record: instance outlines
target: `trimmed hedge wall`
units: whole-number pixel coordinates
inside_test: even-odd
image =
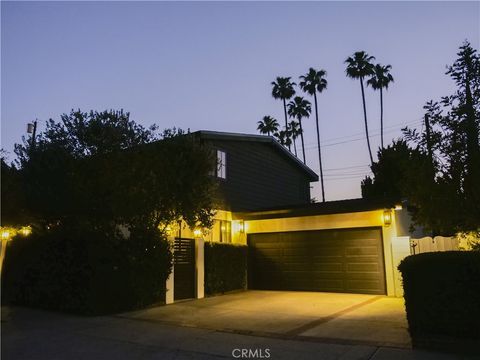
[[[7,303],[90,315],[109,314],[144,307],[164,300],[166,279],[171,270],[172,255],[167,241],[161,237],[158,231],[138,229],[132,231],[129,239],[125,239],[114,231],[101,229],[91,231],[75,227],[59,228],[41,233],[35,232],[27,239],[14,239],[8,244],[2,277],[2,300]]]
[[[243,245],[209,242],[205,242],[205,290],[206,294],[211,295],[246,288],[246,284],[248,247]]]
[[[475,339],[480,339],[480,252],[472,251],[451,251],[447,252],[424,253],[407,257],[400,263],[399,268],[402,274],[407,317],[410,331],[414,345],[422,340],[437,336],[454,338]]]

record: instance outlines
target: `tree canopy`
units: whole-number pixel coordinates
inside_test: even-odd
[[[106,224],[121,224],[151,228],[183,219],[192,227],[196,225],[209,227],[212,221],[214,180],[208,173],[214,166],[212,150],[197,141],[194,136],[175,129],[168,130],[158,136],[155,127],[147,129],[130,119],[129,113],[121,111],[85,112],[71,110],[70,114],[63,114],[60,121],[49,120],[44,131],[35,139],[16,146],[18,172],[25,196],[25,206],[32,219],[47,224],[65,223],[82,221],[94,227]]]
[[[480,57],[475,49],[466,41],[460,48],[454,63],[447,68],[446,74],[451,77],[457,88],[453,94],[444,97],[439,101],[428,101],[425,106],[425,120],[424,129],[420,132],[415,129],[403,128],[404,140],[397,142],[383,150],[379,150],[379,160],[371,166],[374,178],[366,178],[362,183],[362,193],[364,197],[378,197],[407,198],[415,221],[435,234],[450,234],[460,231],[474,231],[480,228],[480,143],[479,135],[480,121]]]

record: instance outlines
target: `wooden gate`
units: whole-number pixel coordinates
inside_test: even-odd
[[[195,297],[195,239],[175,238],[174,247],[174,300],[186,299]]]

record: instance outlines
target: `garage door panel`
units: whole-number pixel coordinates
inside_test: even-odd
[[[346,262],[349,263],[374,263],[378,261],[378,257],[382,254],[377,254],[379,255],[371,256],[367,256],[363,255],[355,256],[349,255],[351,256],[346,256]]]
[[[373,280],[378,281],[379,277],[379,274],[374,272],[357,272],[353,273],[348,273],[348,279],[353,281],[354,280]]]
[[[262,289],[348,292],[376,294],[385,294],[385,279],[383,257],[382,237],[380,228],[368,229],[346,229],[258,234],[249,234],[248,239],[250,247],[249,283],[251,288]]]
[[[360,291],[375,291],[378,287],[380,284],[379,285],[379,281],[371,280],[351,280],[347,281],[347,286],[352,289]]]
[[[378,263],[347,263],[347,272],[373,272],[377,273],[380,271]]]
[[[321,263],[328,263],[343,262],[344,260],[344,256],[337,256],[333,255],[331,256],[324,254],[320,255],[312,255],[309,257],[313,260],[312,262],[316,264]]]
[[[344,265],[343,263],[336,260],[334,261],[328,262],[316,262],[313,267],[315,269],[311,272],[313,273],[320,272],[327,272],[331,271],[336,272],[342,272],[344,269]]]
[[[365,247],[358,246],[352,247],[354,246],[346,247],[345,251],[346,255],[356,256],[361,255],[377,255],[378,253],[378,247],[376,246],[372,246],[368,245],[370,246],[363,246]]]
[[[311,272],[310,276],[311,276],[314,281],[319,280],[338,280],[343,281],[345,277],[342,270],[338,271],[317,271]]]
[[[318,279],[313,283],[315,287],[316,287],[320,288],[325,290],[322,291],[338,292],[342,292],[344,288],[344,284],[343,280],[327,279]]]

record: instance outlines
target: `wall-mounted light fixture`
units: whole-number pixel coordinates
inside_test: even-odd
[[[30,226],[24,226],[20,228],[19,232],[22,236],[26,236],[25,237],[30,235],[32,230]]]
[[[245,231],[245,224],[243,220],[240,220],[238,224],[239,228],[239,232],[242,233],[246,232]]]
[[[390,226],[392,222],[392,213],[391,209],[385,209],[383,213],[383,222],[385,226]]]
[[[203,236],[202,235],[203,233],[201,228],[195,228],[193,231],[194,236],[195,238],[199,238]]]
[[[3,229],[1,232],[1,239],[4,240],[9,240],[11,238],[13,234],[12,233],[9,229]]]

